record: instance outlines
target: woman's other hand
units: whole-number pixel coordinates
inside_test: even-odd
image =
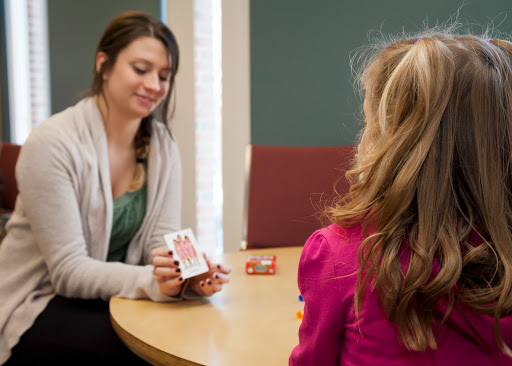
[[[231,272],[231,268],[227,268],[221,264],[211,263],[204,253],[203,255],[209,268],[209,271],[205,273],[191,278],[189,284],[189,288],[193,290],[197,294],[201,296],[210,296],[217,292],[222,290],[223,285],[229,283],[230,279],[229,273]]]
[[[183,281],[181,274],[181,270],[179,267],[179,261],[173,258],[173,252],[167,248],[163,247],[153,249],[151,253],[153,257],[154,275],[159,285],[161,291],[168,296],[176,296],[181,292]]]

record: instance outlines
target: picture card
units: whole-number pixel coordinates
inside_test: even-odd
[[[203,254],[195,237],[191,228],[164,235],[164,239],[169,248],[174,252],[173,257],[179,261],[183,279],[185,279],[208,272],[209,268],[203,256]]]

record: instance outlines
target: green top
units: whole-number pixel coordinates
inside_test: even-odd
[[[128,248],[130,242],[142,224],[146,211],[147,189],[146,182],[141,188],[133,192],[127,192],[113,201],[113,221],[109,247],[107,261],[124,261]]]

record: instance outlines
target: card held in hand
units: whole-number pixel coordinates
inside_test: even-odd
[[[174,253],[173,257],[179,261],[183,279],[185,279],[208,272],[209,269],[202,252],[199,247],[199,245],[191,229],[186,229],[164,235],[164,240],[168,246]]]

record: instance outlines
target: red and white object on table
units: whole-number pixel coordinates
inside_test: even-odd
[[[276,256],[272,255],[249,255],[247,259],[246,266],[246,272],[249,274],[276,274]]]

